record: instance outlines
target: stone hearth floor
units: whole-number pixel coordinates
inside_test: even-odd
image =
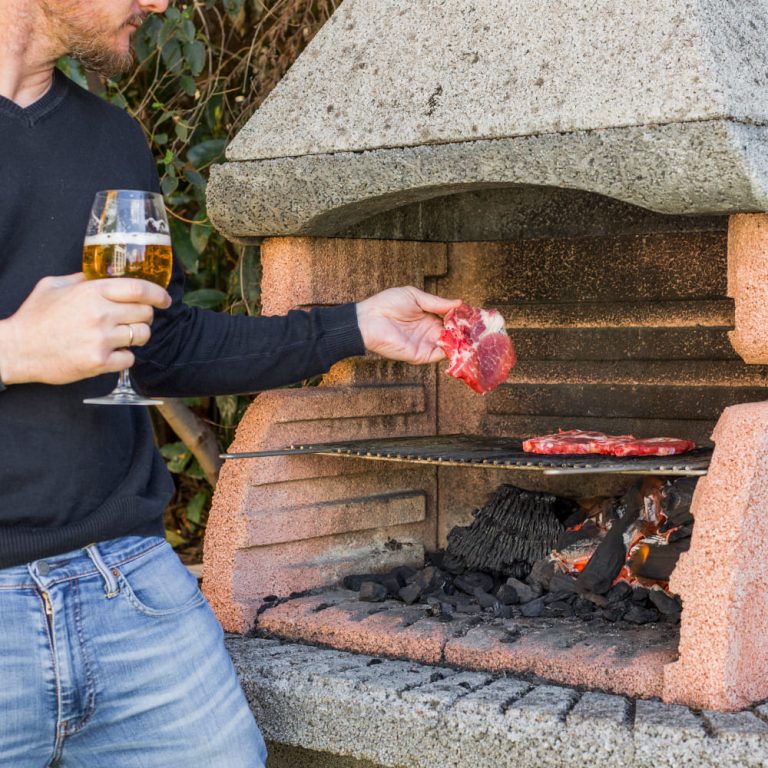
[[[325,753],[328,766],[334,763],[328,756],[347,756],[390,768],[467,768],[640,768],[723,767],[765,768],[768,764],[768,704],[736,713],[695,712],[685,707],[594,692],[483,673],[387,659],[270,639],[228,636],[226,642],[250,705],[268,741]]]
[[[677,658],[679,628],[666,624],[636,626],[623,623],[612,624],[599,619],[587,623],[579,619],[500,619],[474,626],[477,616],[455,614],[454,620],[445,623],[425,615],[425,607],[410,606],[394,601],[371,603],[358,601],[356,592],[337,589],[288,600],[264,611],[257,619],[257,632],[270,636],[319,644],[337,649],[414,660],[430,664],[443,664],[476,670],[534,675],[568,685],[581,685],[634,697],[648,698],[662,695],[663,667]]]

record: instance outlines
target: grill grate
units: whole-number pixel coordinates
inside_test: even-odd
[[[698,476],[706,474],[712,454],[712,448],[699,447],[683,455],[660,457],[656,456],[622,457],[591,455],[570,455],[548,456],[523,452],[520,440],[461,435],[406,437],[313,444],[295,444],[283,449],[221,454],[224,459],[258,458],[272,456],[311,454],[354,457],[366,459],[457,466],[475,466],[537,471],[550,475],[604,473],[675,475],[682,476]]]

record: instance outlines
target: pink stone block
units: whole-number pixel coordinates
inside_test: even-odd
[[[668,643],[637,647],[629,653],[620,640],[606,633],[596,634],[583,642],[563,643],[563,630],[556,633],[544,628],[528,632],[514,642],[502,642],[505,636],[503,630],[477,626],[464,636],[448,640],[443,660],[449,664],[473,669],[538,675],[548,680],[569,685],[579,685],[634,697],[647,697],[660,696],[662,691],[663,666],[675,658],[674,637]],[[649,637],[659,632],[648,630]]]
[[[694,497],[692,511],[696,520],[690,550],[682,556],[670,582],[671,590],[682,596],[683,608],[678,662],[667,667],[664,674],[664,700],[704,709],[737,710],[768,697],[768,509],[768,401],[730,407],[725,410],[713,434],[716,447],[708,474],[699,481]]]
[[[422,620],[408,626],[404,625],[400,615],[383,612],[365,615],[372,605],[358,602],[344,604],[317,610],[325,601],[321,595],[289,601],[261,614],[258,624],[260,629],[282,638],[309,641],[339,649],[369,654],[408,659],[434,664],[440,663],[443,648],[450,634],[449,626],[430,620]]]
[[[735,330],[728,334],[735,351],[748,363],[759,364],[768,363],[768,213],[732,215],[729,220],[728,249],[728,295],[735,300]]]

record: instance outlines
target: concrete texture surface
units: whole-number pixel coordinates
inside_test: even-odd
[[[212,168],[208,191],[209,213],[214,224],[230,239],[246,242],[257,237],[280,235],[336,236],[372,216],[405,205],[459,192],[518,185],[562,187],[601,194],[640,207],[667,214],[717,214],[768,210],[768,130],[762,126],[717,120],[557,133],[420,146],[230,162]]]
[[[463,672],[444,666],[432,666],[231,635],[226,642],[251,707],[268,741],[281,745],[275,752],[275,768],[283,768],[284,748],[298,748],[296,768],[511,768],[581,768],[598,765],[602,768],[724,768],[764,768],[768,763],[768,727],[764,721],[765,707],[729,714],[693,711],[684,707],[562,687],[514,677],[499,677]]]
[[[684,607],[680,636],[680,660],[664,669],[664,699],[702,708],[725,710],[737,710],[768,697],[768,572],[765,567],[765,545],[768,533],[768,401],[728,407],[724,412],[713,433],[716,447],[708,474],[698,481],[691,510],[696,522],[689,551],[683,554],[671,578],[670,590],[682,597]]]
[[[768,123],[768,51],[763,43],[768,30],[768,8],[759,0],[594,0],[514,0],[502,3],[495,0],[390,0],[384,6],[377,0],[346,0],[231,144],[227,158],[236,161],[468,141],[655,124],[683,123],[727,119],[761,125]]]

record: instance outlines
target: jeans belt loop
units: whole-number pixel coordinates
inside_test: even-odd
[[[84,548],[86,552],[92,561],[104,580],[105,586],[105,593],[107,598],[112,598],[119,594],[119,586],[112,572],[104,562],[95,544],[90,544]]]

